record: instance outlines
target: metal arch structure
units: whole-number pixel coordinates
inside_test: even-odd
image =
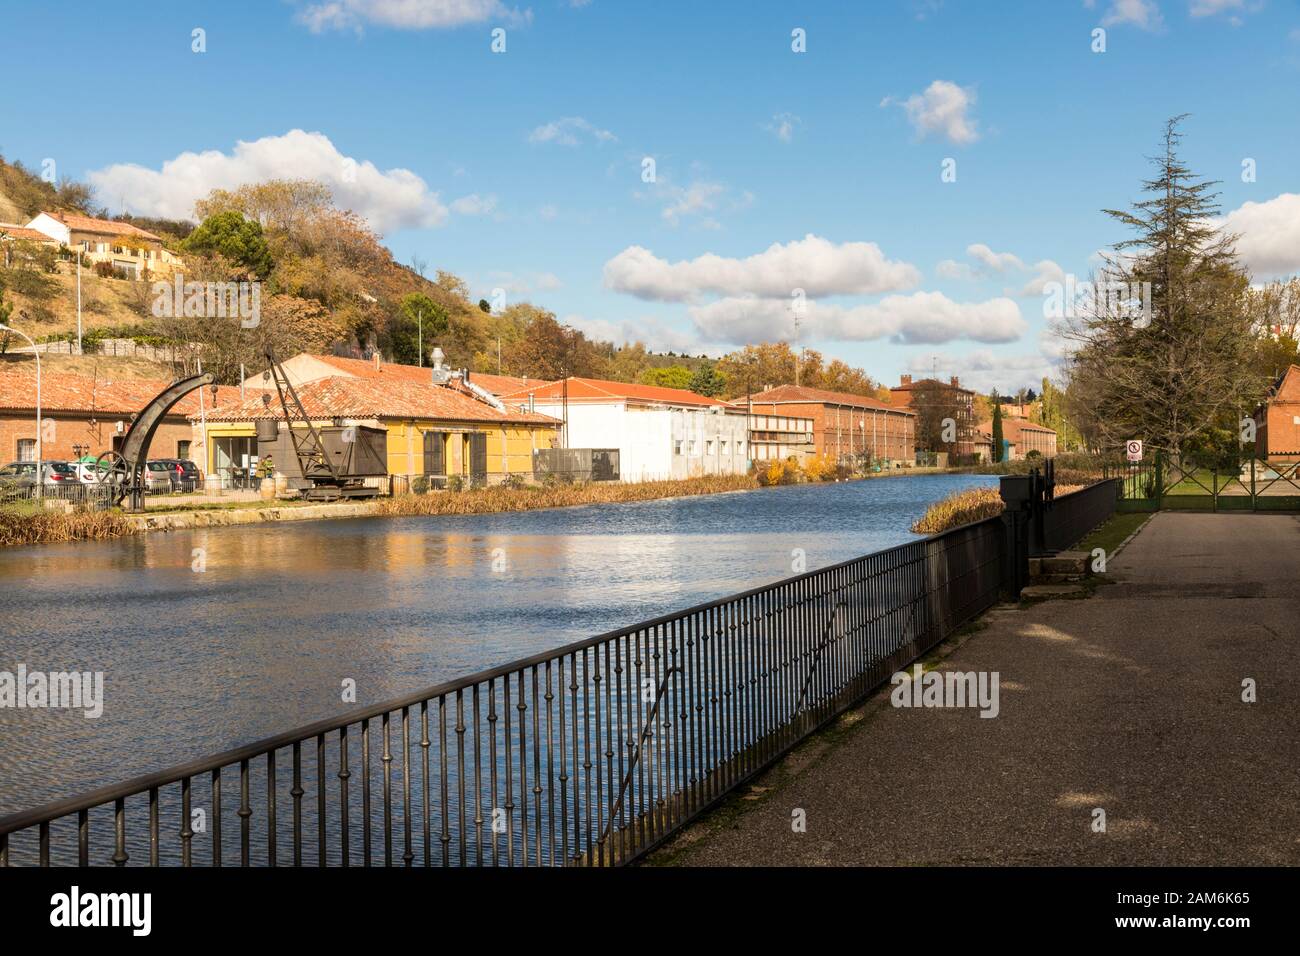
[[[120,459],[115,461],[105,480],[112,481],[113,489],[110,497],[113,505],[119,504],[129,494],[131,511],[143,511],[145,490],[144,475],[149,447],[158,428],[166,415],[185,395],[215,381],[215,376],[209,371],[174,382],[151,400],[133,419],[120,450]]]

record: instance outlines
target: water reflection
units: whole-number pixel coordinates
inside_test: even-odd
[[[355,680],[360,704],[376,703],[451,678],[787,576],[792,572],[792,550],[803,549],[809,570],[912,539],[906,528],[927,503],[960,487],[995,480],[981,477],[927,476],[827,486],[803,486],[701,498],[491,516],[347,520],[160,533],[131,539],[0,551],[0,669],[87,670],[105,672],[105,715],[92,721],[75,712],[0,709],[0,814],[240,744],[347,710],[340,693],[344,678]],[[191,570],[198,556],[207,570]]]

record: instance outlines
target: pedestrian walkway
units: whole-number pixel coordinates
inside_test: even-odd
[[[1111,582],[1087,598],[998,609],[938,667],[1000,673],[1000,713],[995,719],[982,719],[976,709],[894,708],[886,689],[857,713],[862,718],[833,742],[814,740],[757,783],[757,787],[682,835],[650,860],[695,865],[1135,865],[1298,864],[1300,854],[1300,518],[1279,515],[1163,513],[1157,514],[1109,566]],[[1257,684],[1257,703],[1243,703],[1243,679]],[[793,832],[792,813],[806,813],[806,833]],[[1105,810],[1105,832],[1093,832],[1096,809]]]

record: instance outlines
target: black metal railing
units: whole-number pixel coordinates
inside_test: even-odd
[[[1041,534],[1037,535],[1038,547],[1031,547],[1031,554],[1052,553],[1068,549],[1081,540],[1093,529],[1115,514],[1119,492],[1119,482],[1115,479],[1106,479],[1065,495],[1051,497],[1041,512]]]
[[[998,600],[1007,537],[1001,518],[992,518],[573,644],[214,756],[0,819],[0,865],[223,865],[428,865],[459,866],[618,865],[639,858]]]

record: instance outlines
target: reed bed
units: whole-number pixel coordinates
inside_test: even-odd
[[[0,507],[0,546],[14,546],[112,538],[135,533],[135,529],[120,512],[108,511],[77,510],[69,512],[50,510],[25,504],[17,504]]]
[[[493,487],[456,492],[434,492],[426,494],[405,494],[381,500],[375,506],[375,514],[391,516],[456,515],[510,512],[606,503],[625,503],[688,496],[704,495],[758,488],[758,479],[748,475],[720,475],[677,480],[665,480],[626,484],[614,482],[515,488]]]
[[[935,534],[966,524],[1000,515],[1003,510],[1003,504],[997,487],[980,487],[954,493],[930,505],[925,512],[911,527],[912,532],[920,534]]]

